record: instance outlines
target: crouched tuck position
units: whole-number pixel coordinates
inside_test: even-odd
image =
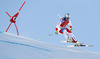
[[[66,15],[62,18],[60,20],[57,25],[55,29],[57,31],[54,33],[58,34],[59,34],[59,33],[64,35],[67,41],[69,40],[69,35],[71,38],[71,42],[72,42],[76,43],[77,41],[75,38],[75,37],[72,32],[72,25],[70,20],[70,16],[68,12],[67,14],[64,14]],[[69,30],[67,27],[67,24],[69,26]]]

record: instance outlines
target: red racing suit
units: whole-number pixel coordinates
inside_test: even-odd
[[[68,21],[66,21],[63,17],[58,23],[55,30],[58,31],[59,31],[60,34],[63,34],[63,30],[65,30],[65,28],[68,33],[73,33],[65,26],[69,25],[69,26],[72,30],[72,25],[70,20]]]

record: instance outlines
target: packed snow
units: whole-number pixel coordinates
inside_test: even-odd
[[[76,49],[72,48],[68,48],[66,47],[53,44],[42,42],[37,40],[24,37],[15,35],[13,34],[8,33],[0,31],[0,59],[100,59],[100,53],[98,53],[87,51]]]

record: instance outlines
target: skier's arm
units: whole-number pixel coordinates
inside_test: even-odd
[[[55,34],[58,34],[58,29],[60,21],[59,21],[55,29]]]
[[[72,25],[70,19],[69,21],[69,27],[72,32]]]
[[[58,29],[59,28],[54,29],[56,30],[55,33],[55,34],[59,34]]]
[[[58,29],[60,27],[61,21],[62,20],[60,20],[57,25],[55,29],[56,33],[55,31],[55,34],[59,34]]]

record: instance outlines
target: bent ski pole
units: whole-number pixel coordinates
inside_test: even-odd
[[[45,37],[46,36],[51,36],[56,34],[54,33],[52,34],[47,34],[38,39],[39,40]]]
[[[52,34],[48,34],[48,36],[51,36],[56,34],[54,33]]]

